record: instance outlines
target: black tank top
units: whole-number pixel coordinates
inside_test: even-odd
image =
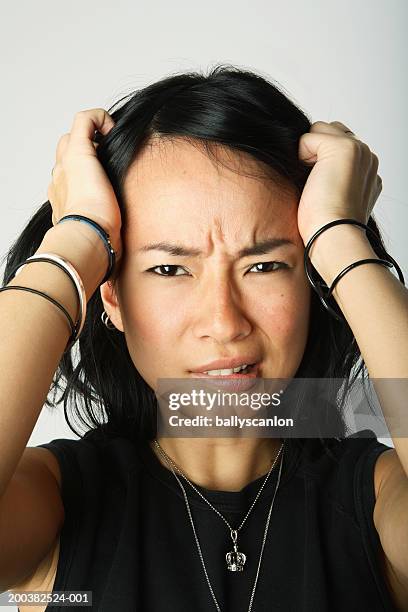
[[[208,586],[181,488],[172,472],[161,464],[148,442],[136,443],[124,437],[107,438],[97,430],[91,430],[80,440],[58,439],[38,446],[50,449],[59,461],[62,477],[62,497],[65,510],[65,520],[60,536],[60,554],[53,591],[92,591],[93,609],[102,612],[211,612],[217,609]],[[335,442],[332,451],[339,461],[335,461],[323,451],[312,460],[299,451],[295,458],[285,449],[280,484],[273,507],[253,604],[253,612],[373,612],[396,611],[381,568],[379,538],[373,522],[375,496],[373,475],[376,458],[389,447],[379,442],[369,430],[365,430],[370,437],[350,437]],[[247,612],[256,573],[266,521],[278,474],[277,463],[243,528],[239,532],[239,548],[248,556],[243,572],[228,571],[224,554],[233,548],[228,526],[183,479],[208,576],[221,611]],[[216,491],[196,486],[234,528],[239,526],[264,480],[263,476],[251,482],[239,492]],[[47,610],[65,610],[65,607],[49,606]]]

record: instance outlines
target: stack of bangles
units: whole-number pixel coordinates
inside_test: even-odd
[[[329,305],[327,301],[332,295],[334,289],[339,280],[350,270],[360,265],[367,263],[374,263],[389,267],[394,267],[397,271],[400,282],[405,285],[404,277],[402,272],[396,261],[388,254],[382,245],[378,237],[372,229],[363,223],[353,219],[347,218],[342,219],[338,219],[328,223],[315,232],[309,240],[305,248],[304,257],[304,266],[307,277],[311,285],[319,297],[321,302],[327,311],[338,321],[344,322],[345,318],[336,313]],[[333,226],[342,224],[353,224],[365,229],[371,236],[382,252],[382,258],[370,258],[362,259],[350,264],[335,277],[330,287],[321,282],[314,282],[311,272],[311,263],[309,257],[309,252],[312,244],[317,237],[324,231]],[[327,289],[326,293],[323,291]]]
[[[339,316],[329,305],[327,301],[331,296],[335,286],[342,276],[355,267],[365,263],[375,263],[396,268],[400,281],[405,285],[403,274],[397,263],[384,249],[374,231],[366,225],[353,219],[338,219],[323,226],[312,236],[305,247],[304,258],[304,266],[307,277],[311,285],[318,295],[323,305],[336,320],[345,321],[344,317]],[[313,242],[322,232],[331,227],[343,223],[358,225],[370,233],[383,252],[382,259],[375,258],[363,259],[349,265],[336,276],[330,287],[320,282],[314,282],[311,273],[311,263],[308,255]],[[86,296],[82,281],[74,266],[64,258],[52,253],[41,253],[30,257],[13,268],[8,276],[7,284],[14,278],[23,266],[32,262],[48,262],[55,265],[64,271],[70,278],[77,293],[79,305],[79,316],[75,324],[66,309],[56,300],[42,291],[17,285],[2,287],[0,291],[15,289],[28,291],[42,296],[57,306],[67,317],[71,330],[71,334],[64,352],[68,352],[81,334],[86,319]],[[116,259],[114,250],[110,241],[109,235],[99,224],[85,216],[72,214],[61,218],[57,224],[72,219],[89,224],[96,231],[103,241],[109,257],[109,266],[101,285],[109,279],[113,271]],[[324,294],[324,289],[328,290]]]
[[[53,253],[41,253],[30,257],[13,268],[8,275],[7,284],[14,278],[24,265],[34,262],[48,262],[58,267],[68,275],[72,282],[77,294],[79,306],[79,315],[75,324],[67,310],[56,300],[44,292],[39,290],[18,285],[6,286],[0,289],[2,291],[14,289],[28,291],[42,296],[57,306],[65,315],[70,326],[71,334],[66,347],[64,353],[68,352],[72,347],[80,335],[85,323],[87,306],[85,290],[80,276],[72,264],[64,258]],[[109,279],[113,271],[116,260],[116,255],[111,243],[109,235],[99,224],[85,216],[77,214],[65,215],[57,224],[61,223],[67,220],[75,220],[86,223],[92,227],[98,234],[103,241],[109,257],[109,265],[107,273],[100,284],[102,284]]]

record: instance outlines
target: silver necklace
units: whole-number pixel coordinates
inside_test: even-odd
[[[169,465],[172,472],[181,487],[186,505],[197,547],[209,589],[215,604],[217,611],[221,612],[218,602],[216,598],[210,581],[208,575],[200,545],[193,520],[190,507],[185,489],[182,483],[174,471],[173,466],[214,511],[224,520],[230,530],[231,537],[234,544],[234,550],[226,554],[227,568],[232,571],[242,571],[246,559],[246,555],[237,549],[237,533],[242,527],[245,521],[249,515],[282,451],[282,458],[280,464],[276,487],[272,499],[265,528],[257,570],[249,605],[248,612],[251,612],[260,569],[264,547],[268,531],[271,514],[276,494],[279,486],[283,461],[284,441],[255,499],[241,524],[237,530],[232,529],[229,523],[225,518],[201,493],[190,481],[182,471],[163,450],[155,438],[154,442],[159,451]]]

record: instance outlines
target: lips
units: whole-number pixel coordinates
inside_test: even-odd
[[[259,363],[259,359],[253,356],[245,355],[241,356],[238,356],[234,358],[224,359],[218,359],[190,370],[189,371],[193,373],[202,374],[207,371],[214,370],[230,369],[235,368],[243,364],[255,364]]]
[[[199,372],[191,372],[189,377],[199,379],[203,382],[199,383],[205,387],[214,388],[218,390],[237,392],[237,393],[247,391],[257,385],[262,376],[260,370],[260,363],[255,363],[248,373],[237,373],[229,375],[210,375]]]
[[[232,379],[236,379],[255,378],[259,376],[259,368],[260,364],[255,362],[249,369],[247,373],[240,372],[231,374],[223,375],[214,375],[206,374],[202,372],[192,372],[193,376],[199,378],[215,379],[219,380]],[[211,369],[223,369],[221,368],[208,368]]]

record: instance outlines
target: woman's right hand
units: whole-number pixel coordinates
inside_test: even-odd
[[[47,197],[53,209],[52,220],[54,227],[61,218],[69,214],[80,214],[86,216],[95,221],[108,233],[118,262],[122,254],[122,246],[120,233],[121,227],[121,215],[118,203],[113,188],[105,171],[97,157],[96,151],[97,145],[93,140],[96,129],[103,135],[107,134],[114,125],[114,121],[108,113],[102,108],[97,108],[76,113],[70,132],[62,136],[58,143],[56,153],[56,161],[52,174],[52,179],[49,185]]]

